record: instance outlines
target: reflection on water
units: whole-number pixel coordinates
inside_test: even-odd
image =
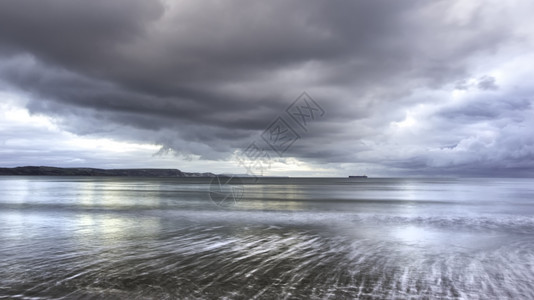
[[[534,251],[533,189],[529,180],[422,180],[388,179],[353,180],[339,179],[270,179],[257,183],[245,181],[245,197],[232,208],[219,208],[209,200],[209,179],[164,179],[33,177],[4,177],[0,182],[0,298],[155,298],[257,298],[262,299],[285,298],[316,299],[333,298],[458,298],[511,299],[534,298]]]

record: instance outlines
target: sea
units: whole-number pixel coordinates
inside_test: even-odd
[[[534,179],[426,178],[181,178],[0,176],[0,299],[534,299]]]

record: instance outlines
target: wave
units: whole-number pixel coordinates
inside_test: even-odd
[[[179,298],[201,299],[213,297],[261,299],[282,298],[331,299],[346,298],[389,299],[424,298],[462,299],[534,298],[534,286],[530,278],[534,278],[534,266],[527,262],[534,261],[533,239],[525,239],[482,251],[463,252],[459,251],[444,252],[414,247],[401,247],[396,241],[375,239],[349,239],[345,236],[334,236],[308,229],[290,229],[274,226],[221,227],[205,226],[190,226],[178,229],[155,240],[123,240],[112,243],[101,243],[96,239],[75,252],[54,252],[52,248],[44,251],[48,259],[44,260],[19,255],[17,263],[7,265],[5,260],[0,261],[2,281],[1,295],[7,295],[12,298],[120,298]]]

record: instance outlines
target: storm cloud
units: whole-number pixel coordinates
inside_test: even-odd
[[[326,112],[325,117],[315,121],[301,138],[284,153],[284,159],[295,159],[310,166],[327,168],[335,175],[366,171],[379,175],[428,174],[495,176],[532,176],[534,171],[534,153],[532,91],[528,79],[534,66],[532,53],[533,5],[526,1],[499,2],[495,1],[277,1],[131,1],[26,0],[0,2],[0,88],[26,98],[21,105],[33,115],[50,117],[60,129],[77,136],[88,136],[132,143],[150,143],[161,148],[160,153],[172,153],[214,163],[231,161],[233,153],[249,144],[305,90]],[[2,161],[21,161],[6,151]],[[4,143],[13,136],[2,132]]]

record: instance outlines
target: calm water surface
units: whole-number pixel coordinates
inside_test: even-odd
[[[200,298],[261,299],[337,299],[342,298],[378,299],[435,298],[458,299],[534,299],[534,179],[346,179],[342,178],[282,179],[244,180],[235,205],[219,207],[212,202],[210,179],[174,178],[16,177],[0,176],[0,298],[18,299],[99,298],[130,299]]]

